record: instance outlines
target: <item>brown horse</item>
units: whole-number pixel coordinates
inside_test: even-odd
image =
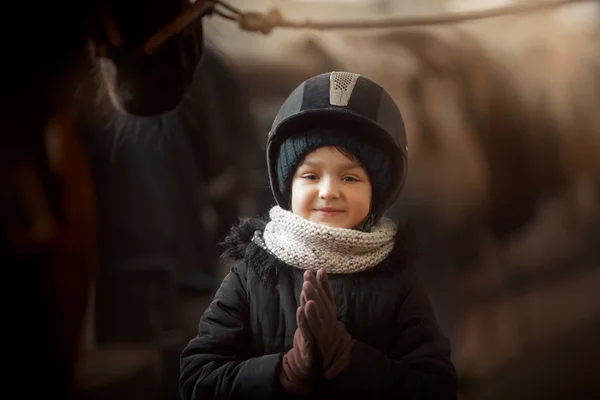
[[[154,50],[149,52],[152,37],[160,36],[170,16],[179,21],[172,3],[153,1],[128,3],[107,3],[103,9],[100,33],[94,37],[95,54],[102,56],[93,65],[92,72],[79,89],[76,96],[78,125],[90,163],[98,206],[99,273],[95,282],[95,304],[90,314],[93,318],[93,336],[82,381],[84,397],[116,386],[127,376],[127,386],[141,396],[177,397],[178,355],[189,335],[183,328],[188,325],[185,310],[197,307],[218,283],[219,263],[216,243],[240,214],[257,213],[252,203],[258,191],[268,190],[267,186],[254,183],[254,172],[263,168],[262,153],[248,104],[241,89],[226,60],[211,43],[202,40],[201,21],[195,23]],[[179,4],[188,11],[200,7],[197,1],[192,7],[187,1]],[[121,371],[122,359],[130,359],[129,366]],[[106,385],[95,384],[102,378]]]
[[[2,35],[13,39],[5,49],[5,54],[12,57],[3,76],[1,143],[0,148],[2,198],[2,248],[0,263],[7,271],[16,272],[16,280],[8,280],[19,285],[21,292],[8,324],[14,334],[7,341],[16,351],[16,357],[10,357],[8,367],[20,375],[9,381],[20,391],[32,397],[51,396],[71,398],[81,361],[82,331],[92,281],[96,275],[98,259],[97,235],[96,194],[88,159],[77,124],[73,98],[92,67],[100,78],[111,82],[108,95],[113,103],[126,113],[149,116],[169,111],[181,102],[202,52],[202,38],[200,21],[178,33],[160,47],[148,52],[147,39],[180,14],[195,6],[187,2],[117,2],[62,1],[35,5],[32,13],[29,5],[10,9],[17,16],[27,16],[28,32]]]
[[[202,40],[201,20],[197,21],[154,50],[148,44],[172,21],[180,20],[178,12],[200,8],[201,3],[153,1],[115,2],[107,1],[99,9],[98,29],[92,38],[92,54],[96,55],[90,74],[78,89],[76,96],[78,126],[90,164],[96,191],[98,218],[99,270],[95,284],[95,303],[91,314],[95,325],[82,386],[85,396],[113,387],[129,376],[128,385],[139,396],[177,397],[178,355],[186,340],[184,305],[194,307],[218,285],[218,257],[216,244],[240,213],[253,213],[257,210],[242,210],[260,188],[252,181],[253,171],[262,168],[262,154],[248,105],[226,61],[211,44]],[[120,368],[128,358],[130,369]],[[94,383],[101,379],[108,383],[102,386]]]
[[[448,306],[448,299],[455,302],[447,311],[453,314],[456,353],[463,373],[476,371],[479,377],[490,376],[500,368],[536,352],[548,352],[545,346],[585,327],[600,301],[594,294],[593,284],[598,278],[598,268],[587,271],[585,266],[595,262],[585,252],[596,247],[588,232],[598,226],[599,163],[593,153],[600,149],[600,121],[591,106],[600,99],[600,86],[597,78],[600,57],[591,41],[557,36],[536,42],[520,54],[495,51],[473,35],[457,32],[456,36],[426,33],[390,35],[390,41],[417,56],[420,71],[407,81],[408,95],[400,100],[409,103],[416,120],[411,149],[412,175],[398,209],[416,210],[405,206],[416,204],[423,212],[407,216],[431,215],[430,209],[440,218],[433,223],[435,246],[429,269],[435,293],[444,294],[440,307]],[[549,314],[548,304],[560,296],[562,305]],[[581,384],[579,394],[590,388]],[[576,291],[577,296],[568,295],[568,290]],[[540,72],[539,65],[549,66]],[[574,350],[571,357],[581,356]]]

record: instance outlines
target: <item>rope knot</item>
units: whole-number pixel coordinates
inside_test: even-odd
[[[239,15],[238,25],[241,29],[249,31],[258,31],[266,35],[270,33],[274,28],[281,25],[283,18],[278,9],[273,9],[267,13],[253,12],[246,12]]]

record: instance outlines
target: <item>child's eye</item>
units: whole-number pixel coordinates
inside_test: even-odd
[[[311,180],[315,180],[318,179],[317,175],[313,174],[306,174],[302,175],[302,178]]]
[[[355,177],[351,176],[347,176],[343,178],[345,180],[343,181],[350,182],[355,182],[359,181],[359,179]]]

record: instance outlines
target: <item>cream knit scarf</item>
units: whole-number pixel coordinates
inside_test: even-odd
[[[390,219],[382,218],[369,233],[351,229],[329,227],[305,219],[291,212],[276,206],[270,210],[270,220],[267,224],[263,233],[256,231],[252,241],[282,261],[299,269],[315,271],[323,267],[328,273],[341,274],[359,272],[376,266],[388,256],[394,246],[394,240],[396,233],[396,225]]]

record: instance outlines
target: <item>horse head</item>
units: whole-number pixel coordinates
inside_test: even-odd
[[[190,23],[182,22],[185,15],[200,10],[197,16],[208,10],[201,9],[206,0],[199,0],[195,3],[188,0],[173,1],[155,0],[135,0],[124,2],[116,0],[102,0],[99,4],[91,40],[91,54],[101,89],[99,101],[107,101],[111,107],[124,114],[143,116],[162,114],[173,109],[179,104],[192,80],[195,68],[202,55],[203,44],[202,23],[200,17],[196,20],[186,19]]]

